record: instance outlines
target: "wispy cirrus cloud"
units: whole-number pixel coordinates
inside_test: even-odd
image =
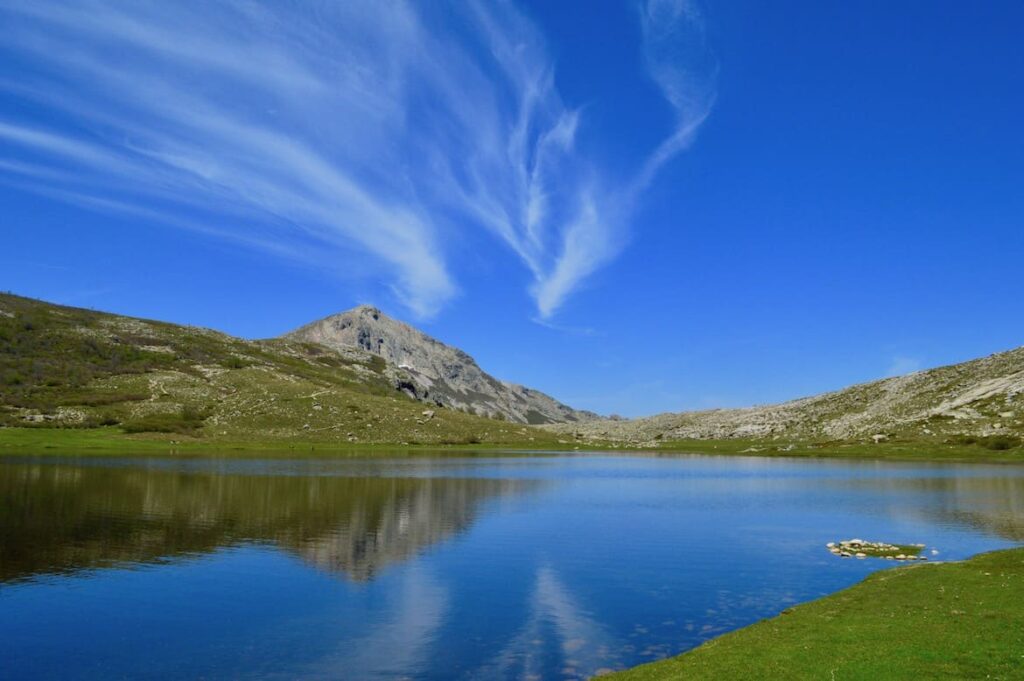
[[[717,62],[708,45],[704,18],[699,5],[691,0],[648,0],[640,9],[640,23],[643,36],[643,52],[648,72],[674,110],[675,116],[675,127],[659,146],[650,154],[636,177],[633,187],[634,193],[645,189],[662,165],[689,146],[694,140],[698,129],[710,113],[715,98],[718,69]]]
[[[451,5],[403,2],[265,3],[237,0],[218,3],[96,0],[48,0],[35,3],[0,2],[6,37],[0,49],[0,90],[34,117],[0,116],[0,176],[94,208],[134,206],[138,214],[164,215],[170,225],[217,224],[208,230],[224,238],[321,263],[334,257],[340,270],[358,253],[366,254],[402,301],[420,317],[433,314],[457,293],[449,245],[464,229],[487,228],[516,253],[532,275],[531,290],[542,318],[550,318],[584,279],[617,254],[625,242],[630,214],[640,194],[665,162],[687,145],[710,109],[714,76],[699,14],[687,0],[651,0],[641,7],[639,35],[650,75],[676,113],[676,125],[636,172],[611,176],[576,145],[582,112],[566,104],[557,89],[553,64],[539,29],[512,4],[476,2]]]
[[[917,372],[922,369],[922,362],[919,358],[899,355],[892,357],[889,366],[884,375],[885,378],[899,377]]]

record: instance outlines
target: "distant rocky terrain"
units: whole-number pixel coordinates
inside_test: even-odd
[[[330,316],[302,327],[285,335],[285,339],[316,343],[341,352],[363,351],[380,357],[386,362],[389,374],[397,387],[415,399],[484,416],[504,418],[513,422],[533,424],[594,421],[601,419],[597,414],[573,409],[536,390],[497,379],[483,371],[472,357],[457,348],[444,344],[409,325],[389,317],[375,307],[362,306]]]
[[[997,447],[1001,442],[1014,447],[1024,433],[1024,347],[968,362],[857,385],[845,389],[775,405],[666,414],[626,421],[613,421],[548,427],[555,432],[575,435],[578,439],[654,445],[668,441],[739,438],[756,440],[811,441],[883,441],[896,438],[943,441],[989,438]]]

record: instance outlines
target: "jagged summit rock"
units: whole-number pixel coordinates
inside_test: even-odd
[[[505,418],[511,421],[534,424],[586,421],[600,419],[596,414],[573,409],[536,390],[499,380],[483,371],[472,357],[460,349],[448,345],[405,323],[389,317],[376,307],[361,305],[345,312],[332,315],[299,328],[285,335],[289,339],[317,343],[336,350],[357,349],[374,354],[385,360],[396,386],[417,399],[449,408],[464,410],[482,415]]]

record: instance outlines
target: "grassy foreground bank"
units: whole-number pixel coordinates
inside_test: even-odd
[[[837,594],[795,607],[778,616],[715,639],[679,657],[644,665],[606,678],[618,681],[729,679],[845,680],[850,679],[1024,679],[1024,548],[984,554],[963,562],[916,565],[877,572],[858,584]]]

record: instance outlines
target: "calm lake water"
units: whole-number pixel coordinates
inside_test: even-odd
[[[482,458],[311,459],[135,458],[0,457],[0,678],[86,678],[576,679],[682,652],[709,638],[851,584],[893,562],[833,558],[823,544],[843,537],[925,544],[949,560],[1015,544],[1024,538],[1024,468],[683,456],[562,455],[546,457],[497,457]]]

